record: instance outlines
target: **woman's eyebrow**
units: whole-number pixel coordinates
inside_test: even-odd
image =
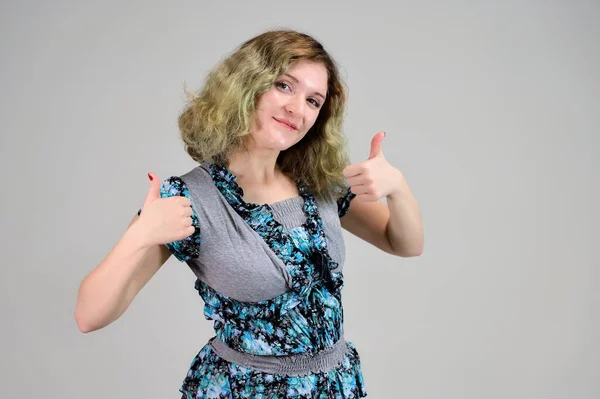
[[[296,82],[296,83],[300,83],[298,79],[292,75],[288,73],[285,73],[284,76],[286,76],[290,78]],[[321,97],[324,100],[327,98],[322,94],[319,92],[315,91],[315,93],[314,94]]]

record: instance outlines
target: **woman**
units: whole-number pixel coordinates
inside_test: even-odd
[[[197,277],[195,286],[205,303],[204,316],[213,321],[216,334],[196,355],[180,390],[184,398],[353,398],[366,396],[358,353],[352,343],[344,341],[341,297],[344,248],[341,227],[390,254],[401,256],[420,256],[424,244],[420,211],[401,172],[387,162],[380,147],[386,133],[380,132],[372,139],[370,156],[365,162],[349,165],[344,136],[341,131],[346,94],[334,61],[317,41],[308,35],[292,31],[268,31],[246,42],[209,74],[202,92],[191,101],[178,120],[188,154],[200,164],[186,174],[161,181],[151,173],[149,191],[141,209],[112,251],[81,283],[75,316],[83,333],[101,329],[116,320],[171,254],[188,264]],[[377,200],[386,196],[387,205]]]

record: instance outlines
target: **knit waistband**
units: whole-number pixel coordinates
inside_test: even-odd
[[[349,347],[343,337],[340,339],[331,347],[316,353],[308,354],[300,354],[281,356],[270,356],[256,355],[237,351],[229,347],[216,336],[209,340],[209,343],[216,354],[223,359],[231,363],[235,363],[245,367],[264,372],[274,374],[280,374],[292,376],[320,372],[326,372],[336,367],[343,361],[349,350]]]

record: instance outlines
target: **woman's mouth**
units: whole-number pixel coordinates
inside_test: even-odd
[[[293,131],[297,131],[298,130],[297,126],[293,123],[287,120],[283,119],[274,118],[278,123],[289,130]]]

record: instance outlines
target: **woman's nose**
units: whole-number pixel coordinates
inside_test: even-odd
[[[299,114],[303,112],[304,106],[304,101],[298,97],[296,97],[288,102],[285,107],[286,111],[291,114]]]

